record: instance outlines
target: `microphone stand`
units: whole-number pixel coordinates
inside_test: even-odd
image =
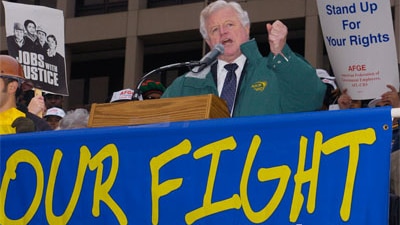
[[[203,64],[199,61],[189,61],[191,62],[176,63],[163,66],[155,69],[149,72],[143,76],[142,77],[139,82],[135,90],[134,89],[134,94],[132,98],[132,100],[139,100],[140,91],[140,87],[141,87],[143,82],[151,75],[157,72],[160,72],[169,69],[173,68],[188,67],[193,67],[202,65]]]

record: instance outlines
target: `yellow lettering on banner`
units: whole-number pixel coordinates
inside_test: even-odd
[[[212,196],[215,180],[217,170],[220,157],[221,151],[228,150],[234,150],[237,146],[236,142],[233,137],[229,137],[219,141],[209,144],[195,151],[193,155],[195,159],[199,159],[208,155],[212,155],[211,160],[209,174],[206,189],[203,200],[203,206],[190,212],[186,214],[185,218],[186,224],[192,224],[197,220],[204,217],[233,208],[238,209],[241,207],[240,198],[238,194],[233,194],[232,197],[218,202],[212,203]]]
[[[248,189],[247,191],[249,177],[251,169],[259,147],[261,142],[260,136],[254,135],[252,143],[249,149],[242,175],[240,186],[240,194],[242,201],[243,210],[249,220],[254,223],[261,223],[267,220],[274,212],[280,203],[285,193],[286,189],[290,176],[291,172],[289,167],[284,165],[271,168],[260,168],[258,171],[258,177],[259,181],[263,182],[272,180],[276,179],[280,179],[278,186],[270,201],[264,208],[257,212],[254,212],[251,207],[248,197]]]
[[[369,129],[359,130],[355,131],[346,133],[338,136],[327,141],[322,145],[322,151],[326,156],[346,147],[349,147],[349,157],[345,188],[341,207],[340,212],[341,217],[343,221],[348,221],[350,216],[354,183],[356,175],[359,157],[360,145],[365,144],[372,145],[376,140],[376,134],[374,129],[368,128]]]
[[[312,159],[312,165],[309,170],[305,170],[306,155],[307,151],[308,139],[304,137],[301,137],[297,171],[296,175],[294,177],[295,183],[295,187],[293,195],[292,204],[290,214],[290,221],[293,222],[297,221],[299,215],[304,201],[304,197],[302,193],[302,186],[306,183],[310,182],[307,204],[307,211],[310,213],[314,212],[315,208],[316,195],[317,191],[318,179],[318,175],[320,164],[321,153],[322,143],[322,135],[319,131],[315,135],[314,145]]]
[[[89,169],[93,171],[96,170],[96,178],[94,186],[93,205],[92,212],[95,217],[98,217],[100,214],[100,201],[103,201],[113,212],[117,218],[120,224],[127,224],[128,222],[126,216],[122,210],[109,194],[109,190],[110,191],[115,181],[117,174],[119,165],[119,161],[118,150],[114,144],[109,144],[104,147],[90,160],[89,164]],[[111,166],[110,173],[106,180],[102,184],[103,176],[103,171],[104,167],[103,162],[107,157],[111,157]],[[82,146],[80,151],[89,151],[86,146]]]
[[[44,186],[44,174],[43,169],[39,160],[33,153],[27,150],[18,150],[9,157],[6,164],[6,170],[4,173],[1,186],[0,193],[0,224],[28,224],[35,214],[41,202],[42,197],[42,193]],[[25,162],[32,166],[35,171],[36,175],[36,189],[34,197],[32,202],[30,206],[24,216],[19,219],[15,220],[9,219],[5,213],[5,205],[8,188],[10,180],[16,180],[16,170],[19,163],[23,163]]]
[[[152,158],[150,162],[150,167],[152,178],[151,184],[152,206],[152,225],[158,224],[159,218],[159,201],[160,197],[164,196],[177,189],[182,185],[183,178],[177,178],[168,180],[163,182],[164,183],[159,183],[159,172],[162,167],[171,161],[178,157],[189,153],[191,149],[191,144],[189,140],[183,140],[180,144],[164,152],[157,156]]]
[[[48,183],[46,191],[45,202],[45,206],[47,221],[51,224],[67,224],[71,217],[73,213],[80,195],[85,174],[88,164],[90,160],[91,156],[90,152],[85,148],[81,148],[80,157],[76,178],[75,184],[71,198],[67,207],[63,215],[58,216],[54,215],[53,206],[54,188],[57,176],[60,163],[63,155],[60,150],[56,150],[54,154],[50,172]]]

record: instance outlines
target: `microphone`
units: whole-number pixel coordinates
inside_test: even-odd
[[[205,68],[210,65],[216,60],[219,55],[224,53],[224,47],[223,45],[219,43],[220,44],[215,45],[213,49],[203,57],[200,61],[200,65],[197,71],[198,72],[202,71]]]
[[[192,67],[199,66],[202,64],[198,61],[191,61],[189,62],[184,62],[171,64],[160,67],[153,70],[149,72],[143,76],[142,77],[138,83],[136,88],[132,97],[132,100],[139,100],[140,91],[140,87],[141,87],[143,82],[151,75],[155,73],[173,68],[186,67]]]
[[[214,62],[221,53],[222,55],[224,51],[224,47],[222,44],[219,44],[215,45],[214,49],[208,53],[199,61],[192,61],[188,62],[178,63],[171,64],[157,68],[144,75],[140,80],[137,85],[136,90],[134,90],[134,93],[132,97],[132,100],[139,100],[140,90],[140,88],[143,82],[151,75],[157,72],[158,72],[173,68],[186,67],[197,67],[198,68],[196,72],[197,73],[201,71]]]

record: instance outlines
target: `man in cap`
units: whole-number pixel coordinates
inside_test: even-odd
[[[44,56],[49,48],[49,46],[47,42],[47,34],[44,30],[42,26],[37,26],[36,30],[38,39],[36,40],[35,47],[35,52]]]
[[[53,130],[57,129],[59,125],[60,121],[65,115],[65,111],[63,109],[56,107],[54,107],[47,110],[44,116],[44,118]]]
[[[44,99],[45,105],[47,109],[55,107],[62,108],[63,108],[63,104],[64,100],[63,96],[61,95],[50,93],[45,93],[44,95]]]
[[[162,95],[165,90],[165,88],[162,83],[152,80],[147,80],[141,85],[140,90],[143,100],[152,99],[159,99]]]
[[[45,130],[50,130],[50,128],[46,122],[33,114],[17,108],[16,99],[20,90],[21,84],[25,79],[22,67],[15,58],[7,55],[0,55],[0,135],[17,133],[38,131]]]
[[[9,36],[8,35],[7,40],[9,55],[13,56],[15,58],[19,56],[19,50],[26,51],[31,49],[27,48],[29,47],[26,43],[25,31],[23,25],[19,23],[15,22],[17,23],[14,23],[14,35]]]

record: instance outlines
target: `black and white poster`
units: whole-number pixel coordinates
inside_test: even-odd
[[[64,20],[63,11],[57,9],[41,6],[14,3],[3,1],[5,12],[5,24],[8,49],[9,55],[17,59],[23,67],[26,79],[30,80],[34,85],[35,88],[48,92],[68,96],[68,91],[65,60]]]

